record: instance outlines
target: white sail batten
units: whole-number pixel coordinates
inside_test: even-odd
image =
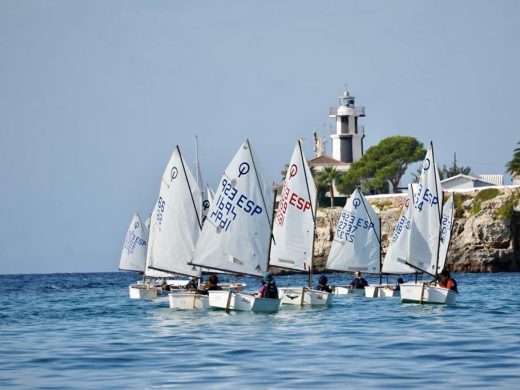
[[[274,221],[269,265],[300,271],[307,271],[312,264],[312,251],[313,247],[316,199],[317,190],[299,141],[294,149],[286,175],[277,211]]]
[[[440,233],[439,258],[438,263],[437,274],[443,270],[447,255],[447,253],[451,236],[454,218],[454,204],[453,193],[448,199],[444,205],[442,215]]]
[[[129,226],[122,251],[120,260],[119,269],[129,271],[144,272],[145,266],[148,237],[148,233],[144,225],[141,220],[138,212],[136,212]]]
[[[407,198],[401,214],[396,226],[393,232],[388,249],[383,262],[382,273],[395,274],[408,274],[415,273],[416,270],[405,264],[408,258],[409,239],[410,235],[412,213],[413,207],[413,190],[411,185],[409,184]]]
[[[439,233],[441,216],[442,190],[438,171],[434,160],[433,145],[430,145],[423,163],[418,189],[415,195],[414,205],[409,243],[409,256],[407,262],[419,271],[424,271],[431,274],[435,274],[435,264],[436,266],[439,247]]]
[[[339,219],[334,238],[325,269],[339,271],[363,271],[369,273],[380,273],[380,221],[378,216],[360,191],[357,188],[347,202]]]
[[[270,223],[271,219],[273,197],[270,183],[264,177],[258,164],[258,160],[247,139],[239,149],[226,169],[215,192],[214,201],[211,205],[192,259],[192,263],[199,266],[234,273],[261,276],[267,269],[268,254],[271,231]]]
[[[155,270],[191,276],[200,276],[200,268],[187,264],[190,260],[200,233],[200,219],[202,203],[201,192],[195,179],[182,158],[178,146],[173,153],[163,174],[158,201],[155,206],[152,215],[147,256],[147,267]]]

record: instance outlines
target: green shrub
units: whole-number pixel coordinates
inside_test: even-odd
[[[478,192],[475,198],[475,200],[479,200],[482,202],[489,200],[494,198],[500,194],[500,191],[496,188],[487,188],[489,189],[485,189]]]
[[[465,211],[462,205],[465,201],[471,198],[469,195],[460,193],[455,193],[454,196],[455,217],[456,218],[460,218],[464,216],[464,211]]]
[[[392,201],[390,200],[384,200],[380,201],[377,201],[372,204],[377,207],[380,211],[383,211],[395,207]]]
[[[516,189],[511,194],[506,200],[496,211],[494,218],[504,221],[510,219],[513,213],[515,206],[520,203],[520,190]]]
[[[473,215],[478,214],[481,210],[481,204],[482,202],[490,200],[494,198],[501,193],[500,192],[499,190],[495,188],[487,188],[489,189],[485,189],[478,192],[473,201],[471,211]]]

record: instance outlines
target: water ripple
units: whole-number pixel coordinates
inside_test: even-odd
[[[411,388],[435,388],[439,386],[513,388],[520,382],[520,336],[518,330],[520,302],[510,287],[520,283],[519,274],[456,275],[462,291],[456,306],[443,306],[402,304],[396,299],[367,299],[363,297],[338,297],[331,308],[286,308],[275,314],[267,315],[235,312],[228,314],[223,311],[171,311],[166,298],[150,301],[129,301],[127,286],[138,277],[128,273],[97,274],[13,275],[0,277],[0,387],[53,389],[142,388],[154,389],[187,386],[228,389],[232,386],[243,388],[375,388],[390,387]],[[277,278],[279,285],[303,283],[304,277]],[[329,275],[331,283],[338,284],[347,281],[343,275]],[[246,283],[256,287],[256,280],[245,278]]]

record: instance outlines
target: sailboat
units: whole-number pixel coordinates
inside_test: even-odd
[[[204,188],[202,176],[200,167],[198,145],[198,138],[199,137],[195,136],[196,143],[196,147],[195,151],[196,155],[196,177],[197,183],[201,192],[201,208],[202,226],[205,222],[209,211],[214,199],[214,194],[209,185]],[[231,289],[231,290],[238,291],[246,287],[246,283],[237,283],[233,277],[233,281],[229,283],[219,283],[218,286],[226,290]],[[202,269],[203,272],[221,273],[220,271],[214,270]]]
[[[298,141],[294,149],[288,170],[286,174],[280,200],[274,222],[269,265],[290,270],[309,273],[309,287],[292,287],[280,288],[282,299],[282,304],[303,305],[328,305],[332,303],[333,295],[327,292],[316,290],[311,288],[312,263],[314,236],[316,203],[317,193],[315,184],[302,149],[301,141]]]
[[[392,274],[396,275],[413,274],[418,273],[415,269],[405,264],[407,256],[408,249],[414,198],[412,185],[409,185],[406,200],[403,209],[393,232],[389,246],[384,259],[381,272],[384,274]],[[392,285],[372,285],[365,287],[365,297],[388,297],[399,296],[399,291],[394,291]]]
[[[218,270],[228,273],[261,277],[266,272],[267,268],[271,230],[271,222],[273,198],[270,183],[264,177],[258,164],[258,160],[247,139],[241,146],[226,169],[215,193],[215,200],[210,208],[192,259],[191,265]],[[209,303],[211,307],[232,310],[264,312],[277,312],[280,305],[280,299],[258,298],[253,295],[234,291],[209,291]]]
[[[410,232],[409,245],[406,264],[419,271],[431,275],[437,280],[437,276],[444,266],[453,223],[454,211],[452,196],[442,208],[443,193],[434,157],[433,146],[431,143],[424,161],[419,182],[419,189],[415,197],[414,207]],[[401,302],[424,303],[451,304],[456,301],[457,292],[427,282],[407,283],[401,285]]]
[[[150,270],[180,275],[199,277],[201,272],[199,268],[187,264],[190,259],[201,229],[200,209],[202,203],[200,199],[200,190],[195,179],[183,159],[178,145],[172,154],[163,174],[158,199],[152,213],[147,254],[146,258],[147,266]],[[207,306],[207,297],[197,295],[186,292],[179,292],[175,294],[169,294],[170,307],[177,308],[176,298],[181,298],[181,294],[187,294],[192,300],[192,306]]]
[[[359,189],[355,189],[345,206],[339,219],[329,255],[326,265],[327,270],[351,272],[362,271],[366,273],[379,274],[381,267],[381,242],[380,219],[372,207],[368,202]],[[338,296],[353,293],[363,293],[364,289],[351,289],[350,286],[335,286],[335,292]]]
[[[148,240],[148,233],[147,229],[141,220],[139,213],[137,211],[133,217],[128,229],[127,233],[121,254],[119,269],[125,271],[130,271],[139,272],[145,274],[146,264],[146,255]],[[147,288],[143,280],[142,284],[137,283],[129,286],[129,297],[132,299],[154,299],[157,295],[157,290],[155,286]]]

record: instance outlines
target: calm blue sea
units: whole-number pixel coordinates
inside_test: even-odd
[[[152,301],[130,301],[127,286],[139,277],[130,273],[92,273],[88,274],[0,275],[0,388],[78,389],[167,388],[173,387],[194,388],[338,388],[443,388],[463,387],[520,388],[520,299],[517,292],[520,285],[520,274],[455,274],[461,293],[455,306],[438,306],[402,304],[396,299],[366,299],[362,297],[336,297],[331,308],[284,308],[276,314],[233,313],[229,315],[222,311],[174,311],[169,309],[167,299]],[[351,277],[329,276],[330,283],[346,282]],[[305,278],[292,276],[289,284],[302,284]],[[277,277],[278,285],[285,286],[288,277]],[[257,280],[244,278],[245,282],[256,288]]]

